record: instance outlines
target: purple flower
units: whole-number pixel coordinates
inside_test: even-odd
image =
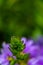
[[[28,65],[43,65],[43,56],[38,56],[38,57],[30,59],[28,62]]]
[[[22,39],[21,37],[21,41],[24,43],[22,44],[26,44],[27,39],[24,37]]]
[[[5,55],[7,54],[1,54],[0,57],[0,64],[3,65],[9,65],[9,60],[7,60],[8,56]]]
[[[37,43],[33,45],[35,46],[39,46],[38,47],[37,51],[38,50],[36,57],[32,57],[28,62],[28,65],[43,65],[43,38],[38,38],[38,41],[37,39],[35,43]],[[35,52],[34,51],[34,53],[35,53]]]
[[[25,48],[24,48],[23,52],[27,54],[30,54],[31,57],[37,56],[39,50],[38,46],[33,45],[34,43],[34,41],[32,40],[26,40],[26,38],[23,38],[20,40],[26,42],[22,44],[25,44]]]
[[[23,52],[26,53],[30,54],[30,59],[28,61],[27,65],[43,65],[43,37],[38,38],[35,42],[32,40],[27,40],[24,38],[21,40],[26,41],[25,44],[25,50],[24,48]]]
[[[9,46],[10,47],[8,43],[7,45],[4,41],[2,45],[3,48],[1,50],[2,55],[4,53],[9,56],[13,56],[12,52],[9,50]]]
[[[43,47],[43,37],[41,37],[37,38],[37,40],[35,42],[35,44],[41,46],[39,47]]]
[[[11,51],[9,49],[9,44],[3,43],[2,46],[4,48],[1,49],[0,60],[0,64],[3,65],[10,65],[9,62],[10,61],[12,60],[12,56],[15,60],[16,59],[15,55],[14,57]]]
[[[42,56],[43,56],[43,37],[39,37],[34,43],[36,43],[34,45],[39,47],[38,50],[39,53],[38,54]]]

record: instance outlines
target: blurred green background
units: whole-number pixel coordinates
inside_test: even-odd
[[[43,0],[0,0],[0,43],[4,42],[2,41],[10,42],[10,39],[12,35],[13,35],[17,36],[21,38],[22,37],[28,37],[26,38],[30,37],[34,38],[40,35],[43,35]]]

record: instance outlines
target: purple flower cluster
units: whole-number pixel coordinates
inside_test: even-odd
[[[27,41],[27,39],[23,37],[21,40],[25,46],[25,47],[22,52],[26,54],[29,54],[30,56],[28,60],[26,65],[43,65],[43,37],[39,38],[35,41],[31,39],[28,39]],[[12,59],[12,58],[16,59],[16,56],[13,56],[12,52],[8,49],[10,48],[9,44],[3,43],[2,46],[4,48],[1,49],[0,60],[0,64],[3,65],[10,65],[10,63],[9,63]],[[19,65],[17,63],[14,65]]]
[[[12,56],[15,60],[16,59],[15,55],[14,57],[11,51],[9,49],[10,46],[8,46],[10,45],[5,43],[5,41],[2,45],[3,48],[1,49],[0,60],[0,64],[3,65],[10,65],[10,63],[8,63],[12,60]]]
[[[27,65],[43,65],[43,38],[42,37],[40,38],[36,41],[35,42],[32,40],[26,40],[26,38],[23,38],[21,39],[24,43],[26,45],[24,50],[23,51],[23,52],[28,54],[29,52],[30,56],[30,60],[29,58]]]

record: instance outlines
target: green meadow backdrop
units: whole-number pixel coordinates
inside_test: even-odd
[[[40,35],[43,35],[43,0],[0,0],[0,43],[4,42],[2,41],[10,42],[10,39],[12,35],[17,36],[21,38],[21,37],[25,37],[29,38],[27,37],[31,38],[29,37],[35,38]]]

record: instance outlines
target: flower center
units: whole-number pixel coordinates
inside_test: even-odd
[[[9,61],[12,61],[12,57],[7,57],[8,62]]]

